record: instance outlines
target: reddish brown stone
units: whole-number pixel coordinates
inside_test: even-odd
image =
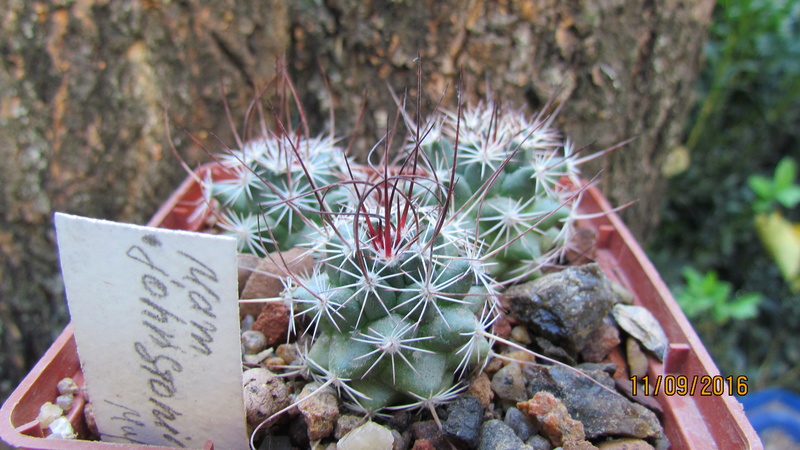
[[[262,332],[266,338],[266,347],[271,347],[287,342],[288,326],[290,321],[289,310],[283,303],[267,303],[262,309],[251,329]]]
[[[238,254],[237,257],[238,279],[238,286],[240,296],[246,284],[246,283],[253,271],[257,266],[260,260],[258,256],[250,254]]]
[[[507,339],[510,337],[511,333],[512,326],[509,319],[506,315],[501,313],[498,318],[493,324],[492,333],[497,336],[503,339]]]
[[[314,390],[306,386],[298,397],[304,400],[300,402],[297,407],[306,422],[308,437],[310,441],[322,439],[331,435],[339,415],[338,400],[336,396],[326,390],[324,391],[312,393]]]
[[[417,439],[414,443],[412,450],[437,450],[435,446],[427,439]]]
[[[610,318],[605,318],[601,325],[591,333],[588,342],[581,350],[581,354],[584,360],[588,362],[598,363],[603,361],[609,354],[613,348],[620,344],[619,331],[617,327],[610,323]]]
[[[580,265],[587,264],[594,261],[595,257],[597,236],[596,232],[592,229],[588,228],[578,227],[571,239],[566,251],[565,258],[571,265]]]
[[[437,423],[431,419],[427,421],[423,421],[412,424],[412,434],[415,439],[415,443],[421,440],[426,441],[434,447],[432,448],[446,448],[447,443],[444,434]]]
[[[283,289],[281,278],[288,274],[287,269],[293,273],[298,274],[309,272],[313,263],[313,258],[304,250],[298,248],[279,253],[272,253],[267,257],[260,259],[253,272],[248,278],[240,295],[240,299],[257,299],[278,297]],[[257,315],[265,303],[240,303],[240,313],[242,317],[249,314]]]
[[[477,398],[484,409],[489,408],[490,405],[494,397],[494,393],[491,387],[491,381],[485,372],[480,372],[477,376],[473,378],[467,391],[467,395],[473,396]]]
[[[505,361],[499,358],[492,357],[488,362],[484,368],[484,372],[488,375],[492,375],[505,366]]]
[[[540,433],[544,436],[555,446],[563,446],[567,449],[567,444],[576,445],[585,440],[585,435],[582,423],[571,418],[564,403],[549,392],[540,391],[527,401],[517,403],[517,408],[537,423]]]
[[[629,377],[627,369],[627,365],[620,346],[615,346],[608,355],[604,362],[609,362],[615,364],[616,368],[613,378],[618,379],[628,380]]]

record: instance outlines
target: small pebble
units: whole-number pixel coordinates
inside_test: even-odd
[[[670,342],[655,316],[647,309],[643,307],[618,304],[612,308],[612,314],[619,327],[640,342],[644,348],[654,353],[660,361],[664,360]]]
[[[238,280],[238,286],[239,293],[240,295],[250,276],[260,261],[260,257],[250,254],[237,254]]]
[[[265,368],[254,368],[243,372],[244,399],[248,424],[254,427],[290,404],[290,391],[284,382],[274,374]]]
[[[527,401],[518,403],[516,407],[533,419],[542,434],[555,446],[576,445],[585,440],[584,428],[581,422],[573,419],[562,401],[549,392],[540,391]]]
[[[425,441],[437,449],[446,447],[446,440],[443,432],[434,420],[427,420],[418,422],[412,423],[411,428],[415,443],[421,441]],[[420,444],[421,446],[424,442]]]
[[[300,352],[298,348],[297,344],[292,343],[290,344],[282,344],[278,345],[275,352],[277,356],[281,357],[287,364],[291,364],[294,361],[300,359]]]
[[[530,448],[520,440],[511,428],[499,420],[488,420],[482,426],[480,432],[480,440],[478,450],[529,450]]]
[[[436,450],[436,447],[427,439],[418,439],[416,440],[415,440],[413,445],[412,450]]]
[[[537,434],[529,438],[525,443],[530,446],[533,450],[552,450],[553,446],[548,439],[541,435]]]
[[[616,439],[598,444],[598,448],[602,450],[651,450],[655,448],[645,440],[630,438],[624,438],[622,439]]]
[[[641,349],[638,342],[639,341],[629,336],[626,340],[626,353],[629,371],[630,375],[640,379],[647,375],[648,365],[648,361],[647,357]]]
[[[494,397],[494,393],[491,387],[491,382],[488,376],[485,372],[480,372],[471,382],[466,394],[476,397],[480,402],[482,407],[485,409],[489,407]]]
[[[343,437],[337,444],[337,450],[392,450],[393,446],[394,438],[390,430],[373,422],[368,422],[363,425],[355,429]]]
[[[262,332],[255,330],[249,330],[242,333],[241,340],[243,346],[246,354],[257,354],[263,351],[266,347],[266,337]]]
[[[311,441],[322,439],[331,435],[333,431],[334,425],[339,414],[338,403],[338,399],[331,389],[314,392],[319,387],[314,383],[309,383],[303,389],[297,399],[304,399],[297,406],[303,417],[307,426],[308,439]]]
[[[629,305],[633,305],[635,298],[633,294],[622,285],[615,281],[611,281],[611,288],[614,293],[617,297],[618,301],[621,303]]]
[[[64,378],[58,382],[57,387],[59,394],[62,395],[70,394],[75,395],[80,391],[80,387],[76,384],[72,378],[66,377],[68,378]]]
[[[274,303],[270,302],[265,304],[252,326],[252,330],[259,331],[263,333],[266,339],[266,347],[270,347],[278,345],[282,343],[286,343],[290,320],[291,320],[288,307],[282,303]]]
[[[396,430],[392,429],[391,431],[394,439],[393,446],[393,450],[407,450],[411,445],[411,433],[409,429],[403,433],[401,433]]]
[[[98,431],[96,420],[93,409],[93,405],[90,403],[86,403],[84,406],[84,418],[88,428],[92,433],[94,435],[99,435],[99,429]]]
[[[528,417],[528,416],[514,407],[510,407],[506,412],[504,423],[514,430],[516,434],[522,441],[526,441],[533,435],[537,433],[537,429]]]
[[[41,406],[39,414],[36,419],[40,425],[43,429],[49,427],[57,418],[62,416],[64,411],[59,407],[51,402],[47,402]]]
[[[518,350],[514,350],[504,355],[507,357],[513,359],[517,361],[526,362],[535,362],[535,355],[528,351]],[[508,362],[506,360],[506,365]]]
[[[273,352],[273,348],[268,348],[256,354],[243,354],[243,361],[248,364],[254,365],[258,365],[265,361],[271,356]]]
[[[492,378],[491,385],[496,395],[505,400],[521,402],[528,399],[525,383],[525,378],[522,369],[518,363],[512,363],[499,370]]]
[[[61,408],[64,412],[70,411],[74,403],[74,395],[70,394],[65,394],[57,397],[55,404]]]
[[[483,371],[488,375],[492,375],[502,368],[505,364],[503,360],[499,358],[493,357],[490,358]]]
[[[448,406],[448,416],[443,425],[443,430],[447,436],[448,440],[460,447],[474,448],[477,446],[479,438],[479,431],[483,418],[484,410],[478,398],[470,396],[461,396]]]
[[[281,357],[273,356],[274,357],[269,357],[264,360],[263,359],[263,364],[268,367],[277,367],[279,368],[286,365],[286,361],[282,358]]]
[[[511,333],[511,338],[515,341],[522,344],[528,344],[532,343],[527,327],[521,325],[512,328]]]
[[[354,429],[361,425],[363,420],[361,417],[353,415],[341,415],[337,420],[335,425],[334,436],[336,439],[340,439]]]
[[[255,322],[255,318],[254,315],[248,314],[243,317],[240,323],[240,328],[243,332],[251,329],[254,322]]]
[[[75,439],[77,436],[71,424],[67,418],[62,416],[55,419],[48,427],[51,433],[47,438],[56,439]]]

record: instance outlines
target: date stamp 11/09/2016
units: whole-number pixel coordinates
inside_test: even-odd
[[[634,396],[640,393],[646,396],[657,396],[661,394],[668,396],[712,396],[735,395],[744,396],[749,392],[748,378],[742,375],[724,377],[720,375],[690,375],[692,376],[667,374],[654,377],[647,376],[641,377],[634,376],[630,378],[631,384],[631,392]]]

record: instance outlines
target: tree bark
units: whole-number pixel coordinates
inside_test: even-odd
[[[241,2],[218,0],[115,2],[96,0],[37,2],[1,0],[0,61],[0,247],[1,395],[5,397],[68,321],[54,243],[52,212],[57,211],[143,224],[185,174],[171,151],[172,145],[190,164],[209,159],[185,130],[215,152],[234,142],[224,105],[229,105],[236,127],[243,123],[249,101],[276,75],[276,62],[284,57],[313,130],[322,132],[333,126],[340,137],[351,133],[365,101],[364,125],[357,130],[356,151],[365,152],[384,132],[396,109],[389,90],[417,96],[417,56],[421,56],[423,112],[431,112],[438,102],[454,110],[457,79],[463,69],[465,84],[461,91],[466,102],[489,97],[535,110],[552,98],[563,105],[556,124],[578,145],[598,150],[635,136],[639,139],[584,169],[587,176],[603,168],[602,186],[614,204],[639,201],[624,213],[629,225],[642,240],[655,227],[662,186],[660,169],[666,153],[680,140],[714,0],[646,2],[628,0],[560,1],[555,0],[385,1],[330,0]],[[333,107],[335,124],[329,123],[329,108]]]

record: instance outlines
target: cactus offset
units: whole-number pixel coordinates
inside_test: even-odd
[[[455,206],[477,224],[477,237],[486,244],[485,255],[492,274],[498,281],[516,281],[536,277],[541,268],[558,260],[571,231],[572,215],[571,191],[563,180],[576,180],[578,160],[569,141],[565,142],[551,126],[552,118],[540,114],[528,119],[522,112],[488,102],[466,108],[460,119],[457,114],[445,112],[422,145],[437,172],[449,172],[457,146],[455,170]]]
[[[314,191],[318,186],[326,186],[338,180],[338,173],[344,166],[344,154],[331,138],[322,136],[314,138],[292,137],[285,134],[267,134],[244,144],[241,150],[230,150],[217,158],[224,171],[223,176],[207,178],[201,182],[205,197],[214,204],[216,224],[223,234],[237,237],[239,252],[261,255],[274,250],[287,250],[301,243],[313,225],[322,222],[316,213],[318,206]]]

